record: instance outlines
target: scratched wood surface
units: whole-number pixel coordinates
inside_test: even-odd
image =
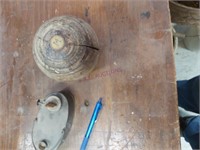
[[[36,104],[37,98],[42,98],[51,92],[60,90],[67,87],[71,90],[75,97],[75,114],[71,131],[60,148],[62,150],[78,150],[80,146],[92,113],[95,104],[99,97],[103,97],[104,106],[90,139],[88,146],[88,150],[112,150],[175,149],[180,149],[179,136],[179,127],[177,107],[177,98],[175,76],[170,23],[168,0],[158,1],[141,0],[107,1],[98,0],[94,1],[87,0],[61,1],[49,0],[27,1],[23,0],[11,1],[0,1],[0,4],[0,101],[0,150],[33,150],[31,138],[32,125],[38,111]],[[32,45],[34,34],[43,22],[55,16],[60,16],[63,15],[70,15],[80,17],[91,25],[95,31],[98,37],[100,45],[100,58],[96,69],[87,77],[82,80],[74,82],[65,82],[59,83],[45,76],[38,68],[33,60],[32,49]],[[84,100],[89,100],[89,107],[84,106]]]

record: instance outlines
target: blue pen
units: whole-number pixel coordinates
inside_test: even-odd
[[[102,107],[102,98],[100,98],[97,102],[91,118],[90,121],[89,125],[88,126],[87,130],[82,143],[80,150],[85,150],[88,142],[89,140],[89,138],[95,123],[97,119],[99,113]]]

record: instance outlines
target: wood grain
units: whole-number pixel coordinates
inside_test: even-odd
[[[177,107],[177,99],[174,60],[173,56],[172,43],[168,1],[150,1],[146,0],[138,1],[131,0],[117,1],[112,0],[108,1],[99,0],[97,1],[83,0],[65,1],[67,0],[53,1],[48,0],[32,1],[16,0],[18,1],[1,1],[0,6],[0,66],[1,70],[0,75],[0,114],[1,118],[0,125],[1,129],[0,136],[0,150],[33,150],[31,135],[33,121],[37,114],[38,109],[36,105],[37,98],[42,98],[51,92],[67,88],[71,90],[75,97],[75,114],[71,131],[60,148],[62,150],[77,150],[79,149],[88,124],[95,104],[99,97],[103,97],[104,106],[90,139],[88,147],[88,150],[104,149],[108,150],[157,149],[180,149],[179,136],[179,127]],[[45,21],[53,17],[62,15],[71,15],[81,18],[90,24],[95,31],[99,40],[100,58],[97,67],[89,76],[82,80],[75,82],[57,82],[45,76],[35,64],[32,53],[32,44],[35,33],[41,24]],[[89,100],[89,106],[85,108],[84,101]]]

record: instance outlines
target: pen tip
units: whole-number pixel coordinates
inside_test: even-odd
[[[100,97],[99,100],[99,102],[102,102],[102,97]]]

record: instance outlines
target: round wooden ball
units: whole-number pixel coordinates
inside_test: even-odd
[[[62,81],[71,80],[77,80],[82,78],[88,75],[94,68],[97,62],[99,54],[98,41],[97,37],[94,31],[89,24],[81,19],[69,16],[62,16],[60,17],[56,17],[49,20],[43,23],[35,35],[33,43],[33,53],[35,61],[38,66],[44,74],[53,79]]]

